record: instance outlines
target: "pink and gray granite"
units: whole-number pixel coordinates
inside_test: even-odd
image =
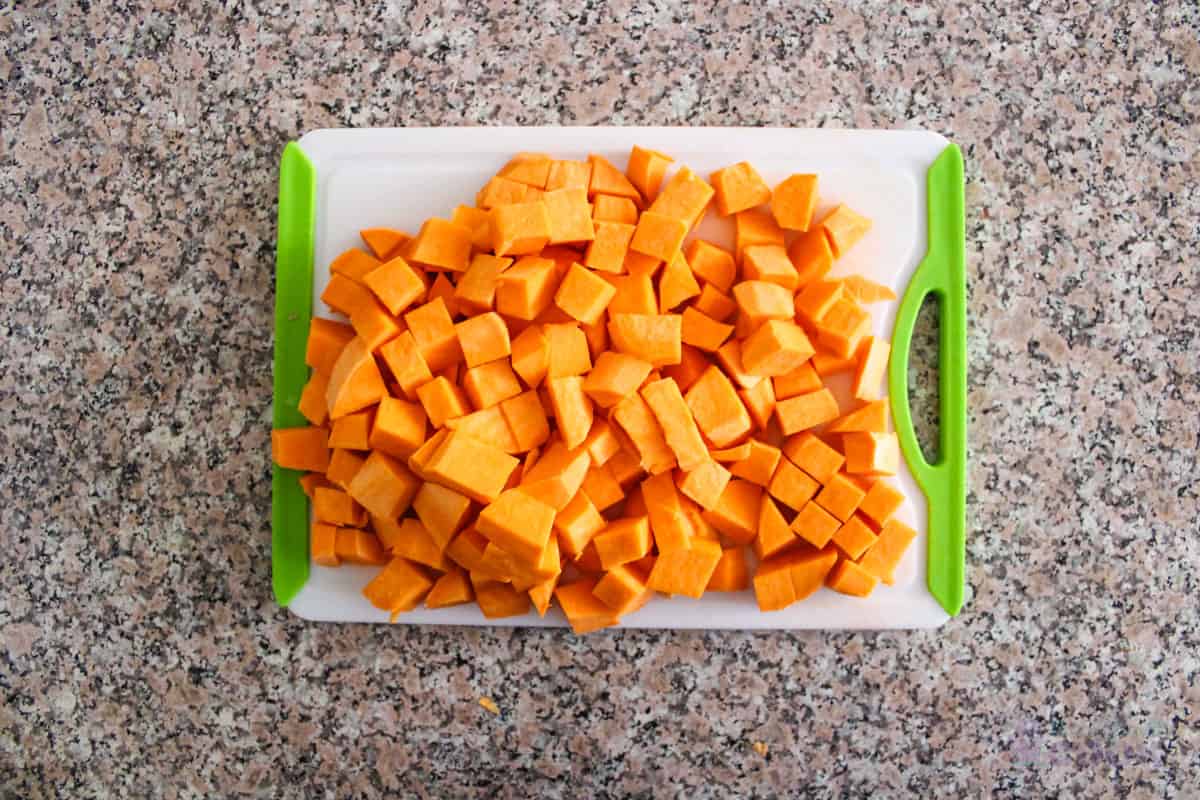
[[[9,2],[0,2],[0,796],[11,797],[711,797],[937,796],[1187,798],[1200,794],[1200,314],[1200,7],[1194,2],[1061,2],[912,2],[549,4],[535,12],[492,1],[355,6],[317,3]],[[961,143],[967,163],[970,348],[969,601],[962,615],[935,632],[762,634],[624,631],[576,639],[560,631],[307,625],[273,603],[269,588],[269,427],[276,165],[283,144],[313,127],[545,123],[930,127]],[[502,709],[493,717],[476,703],[486,694]]]

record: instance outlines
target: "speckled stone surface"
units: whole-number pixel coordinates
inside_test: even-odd
[[[821,3],[809,10],[674,4],[551,4],[533,15],[497,3],[393,4],[378,12],[281,3],[9,3],[0,3],[0,441],[0,793],[12,797],[416,796],[437,797],[1040,796],[1194,797],[1199,792],[1200,320],[1199,316],[1200,12],[1195,2],[1014,4]],[[937,632],[764,634],[623,632],[577,640],[558,631],[308,625],[275,606],[270,596],[268,442],[276,168],[282,144],[314,127],[461,124],[711,124],[935,128],[963,145],[967,167],[970,345],[969,602],[962,614]],[[476,705],[481,694],[496,698],[498,718]]]

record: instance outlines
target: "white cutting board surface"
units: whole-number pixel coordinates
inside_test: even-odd
[[[632,144],[665,152],[676,159],[673,169],[684,164],[702,176],[731,163],[748,159],[772,186],[793,173],[817,173],[820,201],[816,216],[842,201],[874,222],[871,231],[834,268],[832,275],[861,274],[902,294],[926,250],[926,170],[949,142],[932,132],[717,128],[429,128],[413,129],[318,130],[306,134],[298,143],[313,164],[317,175],[313,315],[341,319],[319,299],[329,277],[328,265],[344,249],[362,245],[358,230],[382,225],[415,233],[424,219],[433,216],[449,218],[457,204],[472,204],[476,191],[518,151],[545,152],[556,158],[583,159],[590,153],[601,154],[623,170]],[[655,597],[643,608],[622,618],[622,627],[742,629],[868,629],[937,627],[949,618],[926,588],[926,501],[906,465],[894,480],[909,499],[898,515],[919,533],[896,571],[894,586],[879,585],[868,599],[848,597],[825,588],[786,609],[767,613],[759,612],[752,593],[706,593],[702,599]],[[389,614],[370,605],[360,591],[380,568],[348,566],[329,568],[312,565],[310,579],[288,607],[300,617],[316,621],[387,622]],[[534,614],[488,621],[474,604],[437,610],[421,608],[398,616],[397,623],[479,625],[564,626],[567,620],[556,608],[543,619]],[[697,235],[723,245],[732,245],[732,224],[711,210]],[[875,334],[890,338],[899,301],[870,305]],[[845,409],[850,408],[847,377],[828,382]]]

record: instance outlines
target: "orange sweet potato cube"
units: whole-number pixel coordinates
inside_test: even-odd
[[[649,207],[647,211],[682,220],[691,228],[695,227],[704,214],[714,194],[713,188],[687,167],[681,167],[660,190],[657,196]]]
[[[398,315],[409,306],[423,297],[426,290],[425,282],[421,275],[409,265],[405,259],[397,256],[364,275],[364,282],[392,315]]]
[[[598,582],[596,578],[582,578],[570,584],[560,585],[554,590],[554,595],[572,628],[573,632],[581,635],[618,624],[618,614],[595,595],[594,590]]]
[[[335,420],[378,403],[387,391],[377,365],[371,352],[360,338],[355,337],[344,348],[336,361],[330,376],[326,399],[330,419]]]
[[[328,487],[318,487],[314,492],[312,505],[314,518],[320,521],[340,526],[363,527],[367,521],[366,513],[363,508],[352,496],[338,488]]]
[[[661,372],[663,376],[673,379],[679,386],[680,390],[685,392],[690,389],[710,365],[709,360],[702,350],[684,343],[681,347],[681,360],[679,364],[671,365],[662,368]],[[681,339],[683,335],[682,329],[686,323],[681,323]]]
[[[602,576],[593,589],[593,594],[618,615],[623,615],[637,609],[647,601],[652,594],[646,587],[644,577],[633,565],[622,564],[611,569]]]
[[[691,307],[718,321],[725,321],[739,309],[736,302],[716,288],[714,284],[706,283],[702,288],[699,296],[693,303]]]
[[[508,482],[509,477],[519,464],[517,459],[497,448],[487,445],[459,432],[451,432],[423,468],[427,478],[462,493],[481,503],[489,503],[497,497]]]
[[[373,426],[377,407],[372,407],[361,411],[352,413],[333,421],[329,436],[329,447],[334,448],[341,448],[355,450],[367,450],[370,446],[369,442],[370,432]]]
[[[412,242],[408,258],[421,264],[457,272],[465,272],[470,260],[472,241],[472,231],[447,220],[436,218],[429,218],[422,226],[417,236]]]
[[[540,199],[535,201],[494,206],[491,210],[492,249],[495,255],[502,256],[536,253],[548,244],[550,237],[550,221],[547,205]],[[463,270],[467,269],[464,263]]]
[[[519,452],[527,451],[540,446],[547,441],[550,435],[549,422],[535,391],[527,391],[500,402],[500,410],[513,436]]]
[[[491,209],[497,206],[521,203],[536,200],[539,193],[537,188],[504,176],[497,175],[490,179],[486,185],[476,194],[475,203],[477,207],[484,209]]]
[[[682,252],[677,250],[667,262],[659,281],[659,310],[663,313],[667,313],[678,306],[683,302],[699,295],[701,290]]]
[[[844,463],[844,458],[841,453],[818,438],[810,432],[803,432],[788,439],[783,446],[784,454],[795,464],[820,483],[827,483],[838,471]]]
[[[498,406],[494,405],[474,412],[446,420],[446,429],[462,433],[478,441],[511,454],[520,452],[521,448]]]
[[[540,153],[519,152],[498,172],[501,176],[541,189],[545,189],[553,162],[548,155]]]
[[[592,538],[603,569],[609,570],[616,566],[640,559],[649,553],[651,545],[650,529],[648,517],[643,516],[635,518],[623,518],[609,524]]]
[[[862,432],[887,433],[888,421],[890,414],[890,403],[886,397],[869,403],[831,422],[825,433],[839,433]]]
[[[632,355],[611,351],[604,351],[584,380],[583,390],[596,404],[603,408],[610,408],[639,388],[646,379],[652,368],[651,364]]]
[[[411,239],[410,235],[402,231],[380,227],[360,230],[360,237],[380,262],[392,259],[401,246]]]
[[[554,300],[556,305],[571,317],[587,325],[595,324],[602,319],[604,312],[616,293],[616,289],[608,282],[586,268],[576,263],[571,265],[558,287]]]
[[[877,536],[860,514],[854,513],[835,533],[832,539],[833,543],[851,559],[856,560],[875,544]]]
[[[451,569],[451,563],[443,552],[443,548],[434,538],[425,526],[416,519],[408,518],[397,521],[372,516],[372,522],[384,548],[394,556],[400,556],[406,559],[439,571]]]
[[[827,388],[819,391],[794,397],[777,402],[775,410],[781,430],[786,437],[835,419],[839,411],[836,399]]]
[[[564,508],[557,512],[554,522],[554,529],[557,533],[559,546],[568,558],[576,558],[598,532],[605,528],[606,523],[599,510],[586,492],[586,477],[585,484]]]
[[[541,199],[545,205],[549,223],[549,244],[555,244],[591,241],[594,237],[594,228],[586,190],[581,188],[564,188],[546,192]]]
[[[467,402],[460,389],[443,376],[438,377],[420,386],[416,391],[419,400],[426,413],[431,424],[436,428],[443,427],[447,420],[464,415],[468,412]]]
[[[455,327],[443,298],[439,297],[405,314],[404,320],[412,334],[420,352],[431,372],[438,373],[460,361],[463,354],[457,336]]]
[[[758,280],[777,284],[794,293],[799,284],[798,274],[782,245],[748,245],[743,253],[743,277],[747,280]]]
[[[687,261],[695,275],[721,292],[728,292],[736,279],[737,269],[732,254],[720,247],[705,240],[695,239],[686,247]]]
[[[828,587],[843,594],[860,597],[867,597],[873,590],[879,581],[876,577],[865,570],[857,563],[843,558],[835,567],[826,580]]]
[[[800,509],[790,525],[790,529],[807,542],[817,548],[824,548],[831,539],[841,524],[839,520],[814,502],[809,502]]]
[[[381,572],[363,588],[363,594],[375,607],[390,613],[393,619],[398,614],[415,608],[429,592],[434,583],[423,570],[400,556],[390,560]]]
[[[817,227],[798,237],[788,248],[788,255],[797,273],[797,285],[801,288],[822,280],[832,267],[834,256],[823,228]]]
[[[471,231],[471,237],[472,247],[477,250],[483,250],[491,247],[491,217],[488,210],[465,205],[460,205],[455,208],[451,220],[453,224]]]
[[[347,493],[373,515],[387,519],[395,519],[407,510],[420,485],[419,480],[399,461],[379,451],[373,451],[347,485]]]
[[[273,430],[271,436],[273,461],[282,468],[318,472],[325,472],[328,466],[330,457],[329,444],[329,430],[318,427],[301,427],[295,428]]]
[[[806,394],[820,390],[823,386],[823,382],[810,362],[807,361],[794,369],[782,375],[776,376],[772,379],[776,400],[784,400],[802,394]]]
[[[613,476],[612,470],[608,465],[602,466],[593,465],[588,469],[580,491],[585,494],[597,511],[604,511],[624,499],[625,495],[620,484]]]
[[[603,221],[595,221],[594,226],[594,237],[586,249],[583,264],[590,268],[610,273],[621,273],[624,268],[625,256],[635,232],[635,226],[631,224]]]
[[[685,399],[699,429],[713,446],[720,448],[729,446],[750,432],[753,423],[730,381],[720,369],[711,365],[688,390]]]
[[[503,401],[521,394],[522,390],[516,375],[513,371],[507,358],[503,358],[468,369],[463,380],[463,388],[472,405],[481,410],[497,405]]]
[[[481,581],[473,584],[477,603],[486,618],[496,619],[522,615],[528,612],[530,605],[529,595],[510,584],[496,581]]]
[[[775,472],[767,488],[770,494],[792,508],[798,510],[808,503],[821,487],[816,481],[793,464],[790,460],[784,458],[779,461]]]
[[[519,334],[512,342],[512,354],[511,361],[514,369],[529,388],[536,388],[547,375],[549,356],[549,348],[548,341],[541,325],[531,325]]]
[[[606,275],[605,279],[614,287],[615,293],[607,308],[609,316],[620,313],[630,313],[652,315],[658,313],[658,305],[652,280],[649,275]]]
[[[572,449],[582,444],[591,428],[593,420],[593,406],[591,401],[583,391],[583,378],[579,376],[548,378],[547,385],[558,429],[567,448]]]
[[[351,528],[338,528],[335,540],[335,551],[340,561],[351,564],[362,565],[382,565],[387,563],[388,558],[375,534],[368,531]]]
[[[629,198],[598,194],[594,197],[593,206],[593,222],[612,222],[635,225],[639,214],[636,204]]]
[[[328,376],[320,372],[312,372],[301,393],[297,408],[313,426],[319,426],[324,425],[328,418],[327,396],[328,390]]]
[[[880,480],[875,482],[869,490],[859,506],[858,511],[880,526],[885,525],[893,516],[903,503],[905,497],[897,489],[884,481]]]
[[[655,366],[663,366],[680,363],[681,357],[682,333],[681,316],[676,314],[638,314],[610,313],[608,329],[612,345],[616,350],[635,356]]]
[[[795,297],[794,307],[796,312],[813,325],[819,325],[824,317],[837,302],[842,299],[844,292],[843,284],[839,281],[818,280],[810,283]]]
[[[584,448],[568,449],[559,438],[548,446],[532,467],[522,478],[520,484],[521,490],[549,505],[556,511],[562,511],[579,490],[590,466],[590,457]]]
[[[731,540],[739,544],[749,544],[755,536],[763,493],[761,487],[742,479],[732,479],[727,485],[716,507],[703,513],[703,519]]]
[[[721,558],[711,577],[705,591],[723,591],[727,592],[742,591],[750,587],[750,576],[744,548],[740,546],[723,549]]]
[[[314,521],[311,527],[310,542],[310,551],[313,563],[323,566],[334,567],[339,566],[340,560],[336,551],[336,540],[337,526]]]
[[[679,490],[703,509],[710,510],[718,506],[722,494],[731,477],[731,472],[715,460],[707,460],[691,471],[679,473],[677,480]]]
[[[763,487],[767,487],[775,474],[780,462],[781,454],[779,449],[756,439],[752,439],[744,445],[746,454],[731,465],[730,470],[733,475],[744,479]]]
[[[788,549],[797,543],[797,539],[788,527],[788,523],[773,500],[768,496],[764,496],[761,505],[756,535],[752,545],[757,558],[762,561]]]
[[[400,389],[407,399],[412,400],[416,399],[416,389],[434,378],[410,330],[404,332],[384,345],[379,349],[379,354],[387,365]]]
[[[551,162],[544,189],[548,191],[566,188],[581,188],[585,190],[589,188],[592,168],[590,163],[585,161],[555,160]]]
[[[834,303],[825,313],[818,324],[818,338],[822,345],[835,355],[846,358],[852,358],[862,341],[870,332],[870,315],[850,299],[843,297]]]
[[[781,246],[785,244],[785,234],[768,212],[758,209],[749,209],[735,213],[735,252],[740,260],[746,248],[755,245],[768,244]]]
[[[524,256],[499,276],[495,297],[496,310],[502,314],[521,320],[531,321],[538,317],[553,301],[558,281],[557,267],[553,260],[534,256]]]
[[[543,325],[543,329],[547,342],[547,378],[555,378],[582,375],[590,371],[592,366],[587,340],[585,335],[576,322]]]
[[[674,159],[664,153],[635,146],[632,147],[628,161],[626,173],[630,181],[647,201],[653,201],[658,193],[668,166]]]
[[[626,505],[625,515],[644,514],[648,516],[657,549],[661,552],[688,547],[695,529],[687,514],[688,506],[679,493],[670,473],[664,472],[646,478],[641,482],[640,489]]]
[[[499,494],[496,499],[482,509],[476,521],[476,528],[478,532],[515,557],[532,564],[538,560],[550,537],[555,516],[555,510],[539,500],[517,489],[510,489]]]
[[[846,455],[845,470],[849,474],[874,476],[885,475],[894,475],[898,471],[900,459],[898,440],[895,433],[852,432],[843,435],[843,445]]]
[[[789,290],[775,283],[756,281],[741,281],[733,287],[734,298],[737,306],[745,316],[753,329],[770,320],[792,321],[795,313],[792,296]]]
[[[315,317],[311,320],[306,347],[305,363],[316,371],[325,375],[330,375],[343,349],[354,337],[354,331],[351,326],[323,318]]]
[[[807,231],[810,226],[817,199],[817,174],[793,174],[776,186],[771,198],[771,211],[780,228],[797,231]]]
[[[422,407],[418,404],[390,397],[384,397],[378,406],[370,432],[368,442],[371,449],[377,450],[405,461],[425,440],[427,417]]]
[[[862,343],[857,354],[857,364],[851,390],[856,400],[871,401],[879,399],[881,395],[881,384],[886,374],[890,353],[890,345],[886,340],[872,336],[867,336]]]
[[[351,324],[357,335],[371,352],[378,350],[383,344],[397,336],[403,329],[401,322],[390,314],[384,306],[372,296],[363,301],[350,312]]]
[[[815,351],[803,329],[794,323],[786,320],[769,320],[764,323],[742,343],[741,350],[742,366],[749,374],[770,377],[787,374],[807,361]]]
[[[641,394],[657,420],[667,443],[675,455],[679,468],[686,472],[693,470],[710,460],[707,449],[694,419],[676,383],[668,377],[645,385],[641,389]]]
[[[835,258],[840,258],[871,229],[871,221],[853,211],[844,205],[839,205],[821,221],[821,225],[829,242]]]
[[[472,527],[467,527],[454,537],[445,550],[446,555],[453,561],[463,568],[469,571],[476,571],[490,542]]]
[[[843,522],[849,519],[865,496],[865,491],[844,473],[838,473],[831,478],[816,497],[815,502]]]
[[[640,217],[629,245],[632,250],[658,259],[665,262],[670,261],[681,246],[688,230],[688,223],[677,218],[648,211],[643,213]]]
[[[358,283],[364,283],[364,276],[380,265],[380,260],[356,247],[352,247],[344,251],[331,262],[329,269],[331,275],[341,275]]]
[[[668,445],[662,431],[653,412],[639,393],[634,392],[621,399],[613,408],[610,417],[629,438],[638,454],[641,467],[652,474],[657,475],[673,468],[676,464],[675,455]]]
[[[709,177],[714,189],[718,213],[722,216],[726,216],[767,203],[771,198],[771,191],[759,174],[749,162],[740,162],[713,172]]]
[[[436,609],[469,603],[474,599],[473,589],[466,573],[459,569],[452,569],[437,579],[425,599],[426,608]]]
[[[475,367],[510,356],[511,344],[507,327],[502,318],[494,312],[486,312],[459,322],[454,327],[462,353],[468,367]]]
[[[894,583],[893,573],[912,541],[916,538],[917,532],[902,522],[893,518],[886,523],[874,543],[860,559],[859,563],[863,570],[889,585]]]
[[[604,465],[624,446],[611,425],[603,419],[596,419],[582,446],[586,449],[593,465]]]
[[[374,297],[371,291],[364,284],[340,274],[333,274],[319,298],[331,309],[341,313],[348,317],[354,310],[364,303],[374,301]]]
[[[329,466],[325,474],[327,481],[317,485],[346,488],[346,487],[365,463],[365,457],[360,456],[354,451],[342,448],[332,449],[332,454],[329,461]]]
[[[717,541],[693,537],[687,549],[675,549],[660,553],[646,583],[651,589],[668,594],[678,594],[695,598],[701,597],[723,555],[721,544]]]
[[[415,495],[411,504],[421,522],[440,550],[445,550],[458,532],[466,523],[470,516],[471,500],[463,494],[429,481],[422,483]]]
[[[475,253],[467,270],[458,280],[454,295],[457,305],[466,313],[477,313],[493,310],[497,283],[500,274],[513,262],[511,258],[499,257],[486,253]]]
[[[589,154],[588,160],[592,167],[591,176],[588,192],[589,197],[599,194],[604,194],[623,197],[628,197],[640,205],[642,201],[641,195],[624,174],[605,158],[596,154]]]

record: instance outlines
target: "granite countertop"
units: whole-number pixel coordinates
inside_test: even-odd
[[[682,3],[549,6],[534,15],[493,3],[406,4],[368,14],[316,5],[122,3],[0,4],[0,442],[7,454],[0,478],[0,791],[5,797],[455,796],[669,797],[927,795],[1190,797],[1200,792],[1200,606],[1198,234],[1200,230],[1200,8],[1195,3],[1043,2],[1035,15],[1006,2],[922,5],[891,0],[713,11]],[[578,639],[557,631],[312,625],[277,607],[270,597],[268,444],[276,165],[284,142],[324,126],[564,123],[929,127],[961,144],[967,164],[970,356],[969,593],[963,613],[935,632],[761,634],[627,631]],[[476,705],[482,694],[497,700],[499,717]]]

